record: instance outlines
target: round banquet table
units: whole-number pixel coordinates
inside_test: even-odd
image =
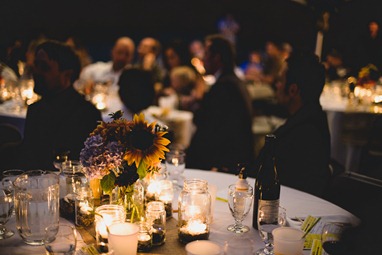
[[[217,186],[217,191],[213,215],[213,221],[210,227],[210,233],[209,240],[213,241],[223,246],[226,242],[234,238],[244,238],[253,244],[256,250],[264,247],[264,243],[262,242],[258,233],[255,229],[251,227],[249,232],[242,235],[235,235],[227,230],[227,226],[234,222],[233,218],[229,210],[227,202],[222,201],[227,198],[227,189],[229,185],[236,182],[237,176],[230,174],[207,171],[192,169],[186,169],[184,175],[185,179],[190,179],[195,178],[207,180],[209,183]],[[286,209],[288,219],[299,217],[303,218],[309,215],[322,217],[322,219],[339,221],[349,223],[355,226],[359,224],[360,220],[355,216],[343,209],[327,201],[304,192],[299,191],[285,186],[281,186],[280,205]],[[14,215],[7,224],[7,228],[12,229],[15,233],[14,237],[4,240],[0,240],[0,254],[15,255],[27,254],[30,255],[45,254],[43,246],[30,246],[23,243],[16,230]],[[168,237],[166,243],[161,247],[152,250],[151,253],[141,253],[144,254],[158,254],[177,255],[186,254],[184,246],[177,243],[176,228],[167,233],[173,233],[173,238]],[[252,210],[243,222],[245,225],[252,226]],[[179,193],[179,189],[175,194],[173,204],[173,209],[177,210],[177,198]],[[78,248],[86,245],[80,235],[78,235]],[[253,186],[255,180],[252,178],[248,178],[249,185]],[[73,224],[60,217],[60,223],[64,222]],[[304,250],[304,254],[310,254],[310,250]],[[176,212],[173,219],[177,220]],[[173,228],[177,225],[173,223]]]

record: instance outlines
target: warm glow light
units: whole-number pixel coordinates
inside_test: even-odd
[[[190,220],[185,227],[180,230],[184,229],[183,230],[182,232],[188,233],[191,235],[197,235],[201,234],[206,233],[207,229],[207,225],[205,224],[200,220]]]
[[[198,206],[188,206],[185,211],[186,216],[189,218],[191,218],[201,214],[201,212],[202,212],[200,207]]]
[[[160,186],[159,188],[159,183],[156,181],[151,180],[147,188],[147,195],[150,196],[156,196],[154,195],[158,194],[159,190]]]
[[[107,227],[108,227],[112,224],[113,220],[112,216],[107,214],[103,214],[101,220],[97,221],[97,228],[99,233],[102,237],[103,238],[108,238],[108,236]]]

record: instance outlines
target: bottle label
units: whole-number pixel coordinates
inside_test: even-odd
[[[263,200],[259,199],[259,209],[262,207],[267,206],[266,211],[263,209],[265,219],[264,217],[264,220],[267,222],[271,222],[274,220],[276,220],[276,222],[278,218],[279,204],[279,200]]]

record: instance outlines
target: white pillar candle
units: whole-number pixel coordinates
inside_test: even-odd
[[[109,243],[109,250],[113,250],[114,255],[137,255],[138,240],[138,236],[139,228],[136,224],[130,223],[116,223],[109,226],[109,235],[108,239]]]

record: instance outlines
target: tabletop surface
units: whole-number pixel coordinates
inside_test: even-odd
[[[209,240],[216,242],[223,247],[227,241],[235,239],[244,239],[247,243],[251,243],[256,250],[264,246],[257,231],[251,227],[249,232],[242,235],[236,235],[226,230],[227,226],[234,222],[226,202],[222,201],[227,198],[227,187],[231,184],[236,182],[237,176],[230,174],[221,173],[192,169],[186,169],[184,175],[186,179],[197,178],[207,180],[209,184],[213,184],[217,186],[217,197],[222,198],[215,201],[213,216],[213,221],[210,227],[210,233]],[[360,223],[359,219],[345,210],[327,201],[309,194],[287,187],[281,186],[280,203],[286,210],[288,218],[292,218],[299,217],[303,218],[309,215],[322,217],[323,219],[341,221],[357,225]],[[14,255],[23,254],[35,255],[40,254],[45,254],[43,246],[31,246],[24,244],[19,236],[15,227],[15,217],[13,216],[7,224],[8,228],[16,232],[13,237],[5,240],[0,240],[0,254]],[[150,253],[143,254],[173,254],[179,255],[186,254],[183,244],[178,241],[177,232],[177,214],[175,213],[173,218],[167,221],[167,226],[166,243],[162,246],[153,248]],[[88,233],[84,234],[84,230],[78,230],[81,234],[78,241],[78,248],[94,241],[94,237]],[[243,222],[245,225],[252,226],[252,209],[249,214]],[[177,200],[178,192],[174,195],[173,210],[177,210]],[[248,178],[249,185],[253,186],[255,179]],[[72,224],[65,219],[60,218],[60,223],[65,223]],[[309,254],[309,251],[305,249],[304,254]]]

